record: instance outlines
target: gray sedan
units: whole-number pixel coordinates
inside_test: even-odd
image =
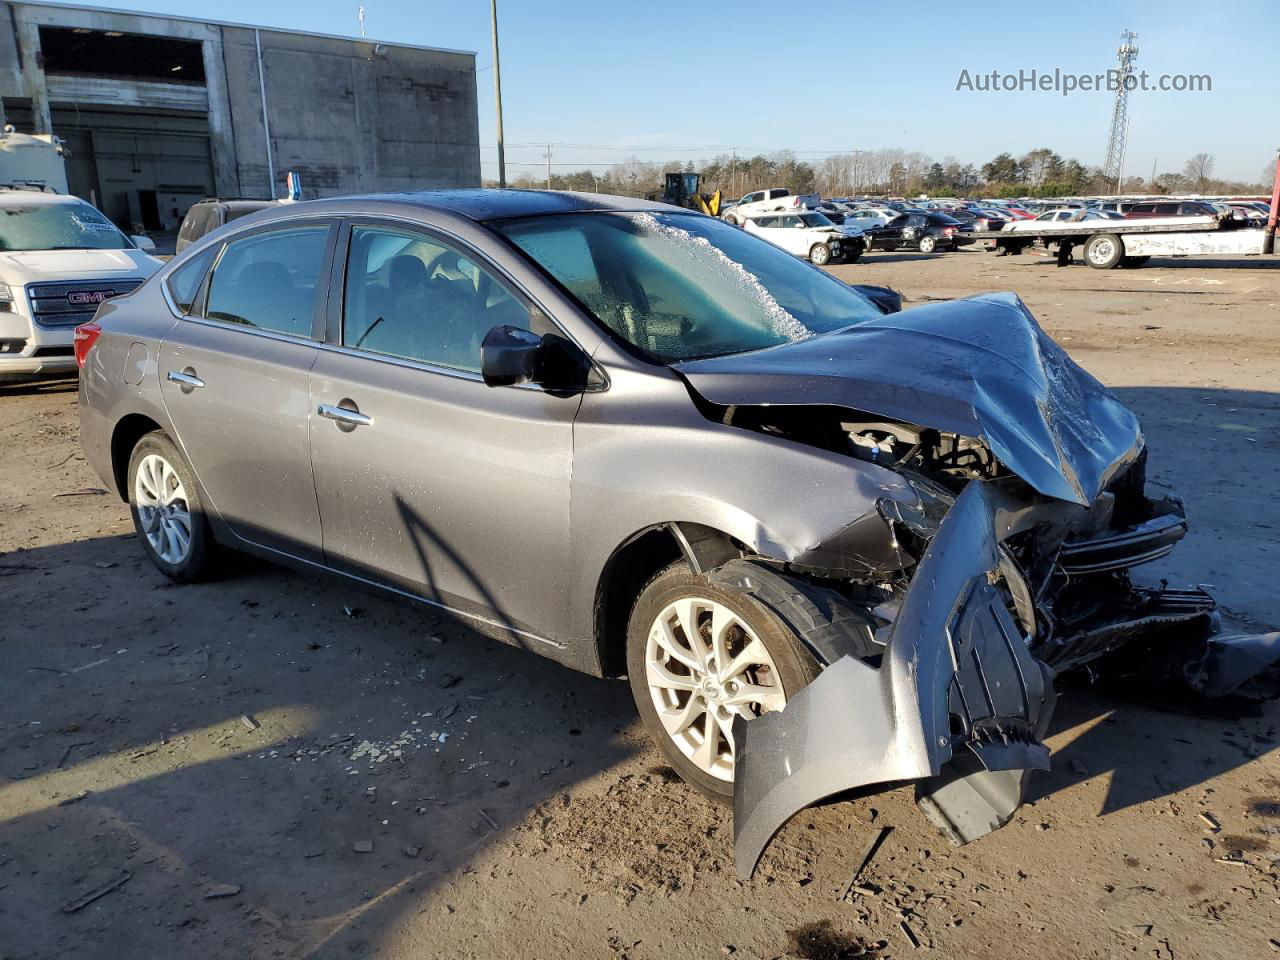
[[[1031,769],[1046,767],[1054,674],[1089,661],[1120,676],[1185,679],[1204,694],[1261,690],[1259,671],[1280,656],[1278,638],[1217,636],[1213,600],[1201,591],[1135,587],[1128,569],[1169,552],[1187,529],[1179,501],[1146,496],[1144,440],[1133,415],[1051,341],[1012,294],[930,304],[902,312],[892,291],[855,288],[730,225],[676,207],[597,195],[481,190],[311,201],[255,214],[211,234],[77,331],[83,445],[88,461],[131,506],[142,548],[161,573],[182,583],[210,575],[227,549],[247,551],[447,611],[482,632],[598,676],[628,677],[642,719],[679,774],[709,795],[734,802],[738,867],[746,876],[775,830],[801,807],[855,786],[915,779],[923,811],[956,843],[980,836],[1011,818]]]

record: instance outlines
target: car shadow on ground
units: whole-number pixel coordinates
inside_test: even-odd
[[[8,383],[0,382],[0,398],[7,396],[25,396],[67,394],[75,395],[78,390],[78,380],[74,376],[70,378],[37,380]]]
[[[443,613],[426,614],[244,557],[220,581],[177,588],[161,578],[129,534],[16,551],[0,557],[7,607],[3,643],[7,671],[0,680],[0,943],[19,956],[168,956],[235,957],[368,955],[400,919],[421,909],[529,813],[640,750],[630,694],[617,682],[595,680],[483,638]],[[1280,531],[1273,503],[1257,499],[1280,468],[1280,442],[1264,429],[1280,406],[1276,393],[1203,389],[1123,388],[1116,392],[1139,413],[1160,410],[1148,432],[1153,475],[1171,482],[1191,501],[1192,539],[1152,574],[1190,583],[1229,573],[1215,587],[1231,615],[1273,624],[1275,559],[1254,555]],[[1140,699],[1065,686],[1055,724],[1054,772],[1033,781],[1033,800],[1092,776],[1111,776],[1104,813],[1167,796],[1243,766],[1271,747],[1280,713],[1270,704],[1259,719],[1217,719],[1156,710]]]
[[[245,557],[221,581],[174,587],[151,568],[133,537],[107,537],[0,555],[0,577],[11,613],[4,629],[6,672],[0,701],[0,942],[16,956],[171,956],[188,951],[204,957],[363,956],[397,916],[419,910],[425,898],[536,807],[634,753],[633,709],[620,683],[589,678],[480,636],[445,614],[427,614]],[[118,881],[118,886],[77,910],[75,900]],[[219,883],[243,888],[222,898],[206,899]],[[215,929],[221,939],[206,943],[201,932]]]

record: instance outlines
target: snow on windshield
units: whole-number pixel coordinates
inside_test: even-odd
[[[653,214],[642,213],[632,216],[632,221],[644,230],[662,237],[688,250],[691,257],[756,301],[763,308],[766,319],[774,333],[791,341],[799,341],[811,337],[813,332],[781,306],[756,276],[709,241],[668,223],[660,222]]]

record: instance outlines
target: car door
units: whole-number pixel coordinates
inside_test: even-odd
[[[328,219],[307,218],[256,229],[225,242],[193,307],[161,343],[158,366],[162,398],[176,436],[217,515],[243,540],[309,559],[319,559],[321,529],[311,469],[309,371],[317,356],[317,338],[324,325],[319,309],[329,277],[336,223]]]
[[[549,333],[554,327],[506,277],[456,240],[429,230],[373,220],[351,222],[344,231],[345,256],[335,265],[328,345],[322,347],[311,376],[312,407],[320,414],[310,425],[326,562],[333,568],[392,587],[500,628],[504,639],[522,644],[565,635],[567,616],[572,425],[581,396],[552,395],[535,386],[490,388],[480,376],[480,343],[490,328],[503,323]]]

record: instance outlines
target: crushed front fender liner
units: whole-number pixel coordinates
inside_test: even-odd
[[[1024,638],[997,587],[999,560],[995,537],[995,506],[984,483],[970,482],[946,516],[922,560],[891,629],[879,666],[845,656],[792,698],[784,710],[751,720],[735,720],[735,855],[739,876],[748,879],[769,839],[798,811],[826,797],[867,784],[935,778],[958,751],[977,773],[1047,767],[1048,753],[1041,740],[1053,707],[1052,671],[1029,654]],[[934,791],[932,802],[945,808],[954,791]],[[962,833],[972,840],[974,818],[954,812],[967,825]],[[992,815],[992,828],[1008,818]]]

